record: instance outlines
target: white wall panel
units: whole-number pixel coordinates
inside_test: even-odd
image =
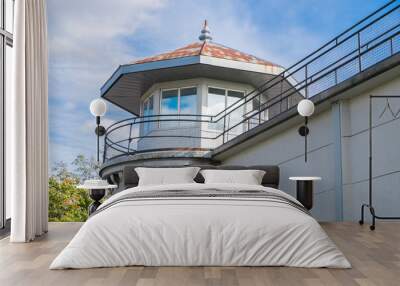
[[[301,175],[310,175],[321,176],[323,180],[315,183],[315,201],[312,213],[318,220],[327,221],[332,221],[336,219],[335,191],[341,190],[334,185],[341,181],[336,178],[340,171],[340,165],[335,167],[335,159],[340,161],[343,179],[343,210],[344,220],[358,221],[360,217],[360,208],[362,203],[368,201],[368,127],[369,95],[400,95],[400,78],[396,78],[350,99],[341,101],[340,123],[341,129],[341,138],[334,140],[335,133],[333,131],[335,117],[332,117],[332,110],[328,109],[321,113],[313,116],[310,121],[309,154],[309,161],[305,165],[303,155],[303,138],[298,135],[297,130],[298,126],[293,126],[282,132],[274,134],[266,140],[256,143],[252,146],[238,152],[223,161],[223,164],[241,164],[245,165],[260,164],[279,164],[281,171],[281,179],[280,188],[291,195],[295,195],[295,183],[288,180],[288,176]],[[373,135],[374,164],[373,173],[378,177],[374,179],[374,199],[376,210],[380,215],[393,216],[400,216],[400,118],[395,120],[385,114],[378,123],[385,123],[374,128]],[[335,142],[341,143],[342,157],[336,159]],[[400,109],[400,98],[398,102],[391,100],[395,113]],[[372,111],[379,115],[384,105],[377,105]]]

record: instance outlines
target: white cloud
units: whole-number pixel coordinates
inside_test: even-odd
[[[233,0],[205,0],[201,1],[170,1],[165,8],[156,11],[157,16],[154,21],[144,23],[141,30],[145,33],[150,33],[152,37],[147,39],[155,51],[162,52],[179,47],[185,44],[197,41],[204,19],[208,20],[212,35],[215,42],[243,51],[286,66],[292,64],[320,45],[322,40],[320,35],[308,30],[291,19],[297,19],[299,16],[293,8],[287,15],[288,8],[282,13],[281,20],[286,24],[279,23],[269,26],[260,25],[255,18],[254,11],[259,4],[261,9],[270,8],[269,13],[280,12],[283,6],[291,4],[291,0],[284,4],[273,1],[263,1],[251,4],[245,1]]]
[[[120,60],[129,57],[132,53],[132,47],[128,46],[118,39],[118,37],[123,37],[134,33],[142,23],[148,20],[155,11],[163,7],[165,1],[161,0],[115,0],[111,1],[97,0],[71,0],[67,1],[55,0],[48,1],[49,35],[50,53],[55,64],[61,63],[66,65],[93,66],[91,65],[109,67],[109,63],[120,64]]]
[[[96,144],[94,132],[95,124],[94,119],[89,112],[88,107],[91,100],[99,96],[99,90],[102,84],[118,65],[133,58],[135,49],[122,38],[134,33],[143,22],[148,20],[154,12],[164,6],[165,0],[148,0],[144,1],[126,0],[103,1],[99,0],[71,0],[67,1],[55,0],[48,0],[48,8],[49,52],[50,57],[49,74],[50,90],[49,88],[50,104],[49,120],[50,128],[50,159],[52,163],[63,160],[70,163],[77,154],[84,154],[88,156],[95,156]],[[109,115],[116,117],[126,117],[128,114],[109,104]],[[102,122],[107,125],[114,121],[111,119],[106,119]],[[121,116],[115,116],[117,112]]]

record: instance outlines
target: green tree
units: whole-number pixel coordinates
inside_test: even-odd
[[[75,168],[73,172],[69,170],[68,165],[63,161],[56,163],[52,169],[51,175],[49,179],[49,221],[65,222],[84,221],[88,218],[88,208],[91,202],[91,200],[86,190],[76,188],[76,185],[88,179],[97,177],[99,165],[93,158],[88,159],[83,155],[78,155],[71,164]]]
[[[86,190],[76,188],[77,180],[73,178],[67,178],[61,181],[53,177],[50,177],[49,182],[49,221],[67,222],[80,221],[85,221],[88,217],[88,206],[90,205],[91,201]]]

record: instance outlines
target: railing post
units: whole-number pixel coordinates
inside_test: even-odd
[[[259,114],[258,113],[259,117],[258,115],[259,121],[259,126],[261,123],[261,94],[259,94],[259,99],[258,97],[259,102],[259,106],[258,110]]]
[[[393,37],[391,37],[390,40],[390,56],[394,55],[393,54]]]
[[[282,113],[282,102],[283,88],[283,84],[284,80],[282,78],[280,86],[280,105],[279,103],[280,107],[280,112],[278,113]]]
[[[335,85],[339,84],[338,83],[337,73],[337,69],[335,69]]]
[[[223,132],[222,136],[223,134],[223,145],[225,142],[225,138],[226,124],[226,112],[225,110],[224,119]]]
[[[361,43],[360,34],[358,31],[357,35],[358,43],[358,56],[359,68],[359,72],[363,71],[362,70],[361,54]]]
[[[133,123],[132,124],[131,122],[130,127],[128,142],[128,154],[127,154],[128,156],[130,152],[130,148],[132,137],[131,139],[132,135],[132,131]]]
[[[308,65],[309,64],[305,65],[305,97],[308,98]],[[288,100],[289,102],[289,97]]]
[[[103,163],[105,163],[106,158],[107,146],[108,148],[107,144],[108,145],[106,141],[107,137],[107,134],[105,134],[104,139],[104,143],[103,158]]]

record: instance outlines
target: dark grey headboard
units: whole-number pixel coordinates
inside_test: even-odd
[[[203,169],[212,169],[233,170],[237,170],[254,169],[267,171],[263,178],[262,183],[263,186],[277,188],[279,187],[279,167],[277,166],[262,165],[244,166],[240,166],[234,165],[236,166],[197,166]],[[123,170],[123,179],[120,186],[119,190],[123,190],[128,188],[138,186],[139,177],[135,171],[136,166],[125,166]],[[204,183],[204,179],[200,173],[199,173],[194,180],[198,183]],[[156,167],[155,165],[151,167]]]

